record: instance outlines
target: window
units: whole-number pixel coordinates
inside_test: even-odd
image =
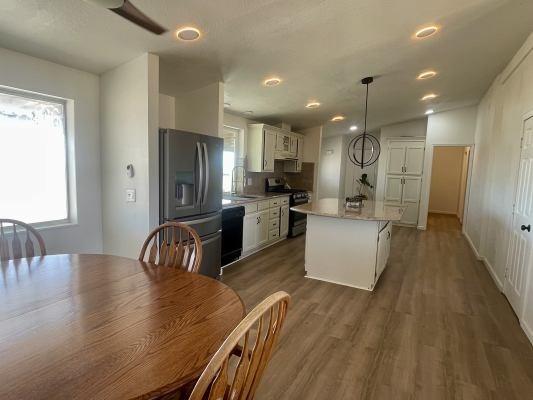
[[[68,220],[69,216],[68,198],[67,161],[65,124],[66,104],[63,100],[20,92],[0,90],[0,181],[3,188],[0,198],[0,215],[5,218],[17,219],[29,223],[55,222]]]
[[[232,191],[232,174],[233,170],[236,165],[237,151],[237,145],[239,134],[239,129],[232,128],[224,125],[223,136],[224,141],[223,158],[223,192],[228,193]]]

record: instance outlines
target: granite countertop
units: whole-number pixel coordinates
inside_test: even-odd
[[[254,196],[249,198],[242,198],[238,195],[233,195],[228,196],[223,194],[222,204],[223,208],[229,208],[243,205],[247,203],[251,203],[269,199],[274,198],[283,197],[287,197],[290,195],[286,193],[268,193],[264,193],[256,194],[257,193],[251,194],[246,194],[243,196]]]
[[[364,201],[364,206],[359,210],[346,209],[344,205],[344,199],[332,198],[324,198],[313,202],[293,207],[290,210],[307,214],[329,217],[346,219],[376,221],[399,221],[405,211],[405,207],[401,206],[396,206],[386,205],[381,201]]]

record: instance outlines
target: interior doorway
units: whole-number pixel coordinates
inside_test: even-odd
[[[431,175],[429,202],[429,213],[436,214],[444,214],[456,216],[460,223],[463,224],[468,178],[468,173],[471,148],[468,146],[434,146]]]

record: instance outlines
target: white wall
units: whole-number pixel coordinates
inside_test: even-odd
[[[75,188],[74,203],[75,201],[76,220],[74,224],[61,227],[39,229],[46,243],[48,253],[98,253],[102,251],[101,197],[100,186],[100,148],[99,125],[99,80],[98,76],[8,50],[0,48],[0,85],[68,99],[69,119],[68,123],[69,129],[68,137],[69,159],[73,164],[72,183]]]
[[[387,152],[388,140],[391,138],[400,138],[425,137],[427,129],[427,118],[419,119],[382,127],[379,136],[381,148],[381,154],[378,161],[376,185],[376,200],[383,200],[384,196],[385,178],[387,165]]]
[[[477,114],[477,106],[472,106],[449,111],[433,114],[428,117],[425,153],[424,158],[424,168],[419,213],[418,229],[426,229],[429,199],[432,168],[433,152],[434,146],[470,146],[474,144],[474,138]]]
[[[458,215],[459,202],[460,194],[463,162],[465,147],[445,146],[434,147],[431,178],[431,187],[429,199],[429,212]]]
[[[159,127],[162,128],[175,129],[176,120],[175,113],[175,97],[162,94],[159,94]]]
[[[300,131],[304,136],[304,141],[303,162],[310,163],[314,163],[313,195],[315,199],[320,189],[318,188],[319,182],[318,178],[319,174],[321,151],[321,147],[323,130],[323,126],[318,126],[311,128],[305,129]]]
[[[526,113],[533,111],[533,33],[507,67],[494,82],[479,104],[475,134],[475,147],[469,201],[465,224],[466,234],[480,257],[484,260],[497,285],[501,287],[504,281],[508,241],[511,227],[514,196],[520,151],[523,118]],[[533,273],[530,269],[526,289],[527,294],[523,315],[519,316],[523,328],[533,343]]]
[[[318,175],[318,191],[317,198],[335,198],[344,197],[344,180],[345,170],[344,166],[346,158],[345,153],[346,138],[342,136],[324,137],[321,143],[321,150]]]
[[[216,82],[207,86],[185,93],[179,93],[175,95],[176,103],[176,129],[199,133],[214,136],[222,137],[223,123],[223,102],[224,90],[223,83]]]
[[[157,168],[158,163],[157,154],[158,102],[159,97],[158,80],[158,57],[150,54],[145,54],[103,74],[100,81],[101,103],[102,187],[104,253],[136,258],[143,242],[152,227],[156,224],[158,195]],[[125,189],[136,189],[136,203],[126,203]],[[126,169],[127,164],[133,164],[135,173],[134,178],[127,178]]]

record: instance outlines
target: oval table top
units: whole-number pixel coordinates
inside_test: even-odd
[[[226,337],[243,318],[245,311],[241,298],[229,287],[214,279],[172,268],[160,267],[135,260],[107,255],[53,255],[1,263],[0,284],[0,399],[108,399],[153,398],[171,392],[200,375],[210,359]]]

